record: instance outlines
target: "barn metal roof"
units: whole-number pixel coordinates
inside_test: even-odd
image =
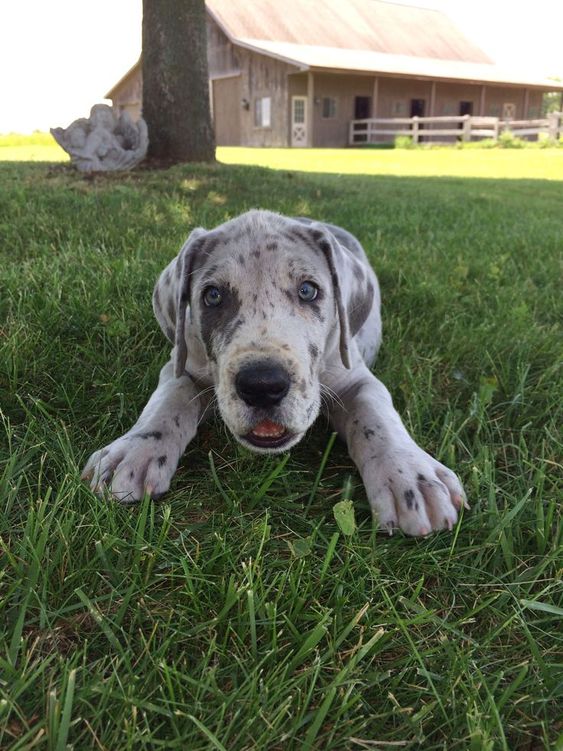
[[[507,70],[494,64],[488,56],[465,36],[443,12],[437,9],[383,0],[249,0],[240,3],[230,0],[206,0],[207,11],[233,43],[294,64],[303,70],[318,69],[366,72],[415,77],[531,86],[563,91],[563,84],[531,76],[525,71]]]
[[[328,47],[352,50],[368,50],[373,52],[482,63],[492,62],[484,52],[466,38],[444,13],[434,9],[379,0],[273,0],[245,0],[241,3],[230,0],[206,0],[207,9],[231,39],[249,39],[298,45]]]
[[[293,64],[304,70],[324,70],[334,72],[340,71],[366,73],[366,72],[409,77],[427,78],[484,83],[503,83],[509,85],[549,88],[554,91],[563,90],[563,86],[560,82],[532,77],[525,72],[520,73],[513,70],[507,70],[493,64],[467,62],[463,61],[416,57],[405,55],[374,52],[370,50],[352,50],[321,46],[310,46],[250,39],[238,39],[237,43],[249,49]]]
[[[382,0],[243,0],[206,0],[207,11],[233,44],[294,64],[302,70],[318,70],[375,73],[390,75],[528,86],[563,92],[563,83],[532,77],[525,72],[504,69],[494,64],[487,55],[468,39],[463,34],[443,12],[435,9]],[[139,62],[105,96],[110,99],[127,76],[139,67]]]

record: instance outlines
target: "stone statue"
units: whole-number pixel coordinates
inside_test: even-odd
[[[72,163],[81,171],[100,171],[127,170],[133,168],[145,157],[148,146],[148,136],[146,122],[141,118],[135,124],[128,113],[124,111],[118,118],[110,106],[103,104],[97,104],[92,107],[89,118],[78,118],[66,128],[51,128],[50,132],[61,147],[70,155]]]

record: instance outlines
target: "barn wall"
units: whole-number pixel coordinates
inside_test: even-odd
[[[410,104],[412,99],[421,99],[425,101],[425,115],[429,115],[432,89],[432,81],[409,79],[380,77],[378,86],[377,117],[390,118],[410,117]]]
[[[214,118],[216,125],[217,145],[235,145],[236,139],[240,145],[253,146],[287,146],[289,134],[288,109],[288,74],[295,71],[296,67],[240,47],[235,47],[217,25],[208,17],[208,60],[210,76],[214,81]],[[254,120],[255,100],[262,97],[269,97],[271,101],[271,127],[257,127]],[[239,79],[222,77],[240,72]],[[220,101],[224,95],[227,101]]]
[[[296,70],[295,66],[246,50],[240,49],[241,63],[241,96],[248,104],[248,109],[241,109],[241,144],[249,146],[271,146],[284,147],[289,145],[289,116],[288,75]],[[271,124],[270,128],[256,127],[254,123],[254,107],[256,99],[269,96],[271,100]]]
[[[241,141],[241,119],[240,114],[241,104],[241,75],[237,76],[221,78],[212,80],[213,112],[213,119],[216,143],[219,146],[239,146]]]
[[[126,110],[135,122],[141,116],[142,98],[142,79],[140,66],[124,79],[116,92],[112,101],[114,107],[120,114]]]
[[[349,125],[354,116],[355,96],[371,97],[373,93],[373,79],[368,76],[362,76],[314,73],[313,82],[313,121],[314,125],[313,146],[319,147],[332,146],[345,146],[348,141]],[[335,99],[336,107],[335,117],[323,118],[322,101],[326,96]]]
[[[210,78],[234,74],[240,71],[239,49],[232,44],[224,33],[211,18],[207,17],[207,46],[208,68]]]

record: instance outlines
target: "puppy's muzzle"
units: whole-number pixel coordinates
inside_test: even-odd
[[[276,407],[282,401],[289,391],[291,380],[288,372],[281,365],[265,360],[246,364],[238,372],[235,378],[235,387],[238,395],[248,406],[262,408]]]

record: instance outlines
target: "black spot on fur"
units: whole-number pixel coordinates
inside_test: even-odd
[[[410,511],[413,507],[414,497],[414,491],[410,489],[406,491],[405,491],[404,495],[407,507]]]
[[[266,244],[266,249],[269,251],[277,251],[279,246],[277,242],[275,241],[271,241]]]
[[[353,263],[352,269],[355,277],[358,282],[363,282],[365,277],[364,272],[360,264],[358,263]]]
[[[177,427],[180,427],[180,421],[179,416],[178,414],[174,416],[174,422]]]
[[[132,479],[134,478],[134,471],[131,471],[129,475],[129,478]]]
[[[260,258],[261,254],[259,250],[254,250],[253,253],[252,253],[255,258],[258,259]]]
[[[165,465],[167,461],[167,456],[165,455],[161,455],[163,456],[158,457],[158,466],[161,467]]]
[[[352,297],[348,309],[348,315],[350,332],[351,336],[355,336],[365,322],[373,306],[374,292],[373,284],[369,283],[365,292],[356,292]]]
[[[299,235],[303,233],[300,229],[292,227],[283,230],[282,234],[284,238],[293,243],[296,244],[303,241]],[[311,239],[310,237],[304,242],[307,244],[311,243]]]
[[[369,428],[365,425],[363,429],[364,437],[369,441],[374,434],[375,436],[375,432],[373,429]]]
[[[342,391],[339,395],[349,403],[357,399],[359,395],[366,385],[365,381],[361,380],[353,383]],[[373,430],[371,432],[373,435]]]
[[[167,302],[167,314],[170,320],[175,324],[176,318],[176,305],[172,295],[170,295]]]
[[[220,234],[216,234],[218,235],[213,236],[208,235],[205,239],[203,246],[204,250],[207,255],[211,254],[216,248],[219,244],[223,244],[224,242],[223,236]]]
[[[225,284],[222,288],[223,297],[222,302],[219,306],[213,307],[206,306],[202,299],[200,299],[201,334],[208,356],[213,359],[212,346],[212,339],[215,332],[220,332],[227,344],[230,342],[235,332],[242,325],[243,320],[237,317],[241,307],[241,301],[239,296],[237,290]]]
[[[142,439],[146,440],[147,439],[152,438],[156,440],[160,440],[162,439],[162,435],[161,431],[153,431],[149,432],[139,433],[138,436]]]
[[[237,330],[243,325],[245,321],[244,317],[240,316],[230,325],[226,329],[224,333],[223,340],[225,346],[228,346],[231,342]]]
[[[245,266],[245,260],[243,255],[241,254],[238,255],[238,260],[241,266]]]
[[[417,480],[421,482],[425,482],[426,480],[425,476],[421,474],[418,474],[417,476]]]
[[[309,352],[312,359],[315,360],[319,355],[319,351],[318,347],[314,344],[313,343],[309,343]]]

